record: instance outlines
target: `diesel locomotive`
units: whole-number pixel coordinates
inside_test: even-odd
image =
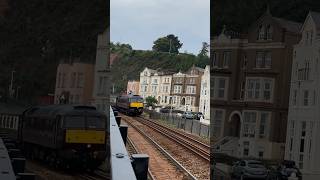
[[[116,99],[116,108],[121,112],[125,113],[125,114],[134,116],[141,115],[143,112],[144,105],[143,103],[143,99],[141,96],[137,95],[121,95],[123,96],[118,96]]]
[[[51,105],[47,106],[39,106],[30,108],[23,112],[19,130],[19,138],[26,155],[32,158],[42,160],[59,167],[68,168],[76,167],[79,168],[94,169],[104,161],[106,157],[106,143],[108,134],[106,134],[106,128],[107,116],[101,112],[97,111],[95,107],[91,106],[59,105]]]

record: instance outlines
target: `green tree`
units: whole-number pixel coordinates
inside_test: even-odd
[[[158,38],[155,42],[154,40],[153,50],[159,52],[168,52],[177,54],[179,53],[179,49],[182,47],[183,43],[181,43],[177,36],[171,34],[164,37]]]
[[[207,42],[203,42],[202,45],[202,47],[198,55],[198,57],[204,56],[208,56],[209,48],[209,44]]]
[[[149,96],[144,100],[146,100],[147,106],[151,106],[153,107],[156,106],[154,105],[158,103],[158,102],[155,97],[151,96]]]

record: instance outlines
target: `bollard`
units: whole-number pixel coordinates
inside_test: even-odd
[[[25,165],[26,159],[24,158],[12,158],[12,166],[15,173],[15,174],[22,173],[23,173],[25,169]]]
[[[121,116],[115,116],[116,120],[117,123],[120,128],[121,120]]]
[[[17,180],[35,180],[35,174],[31,173],[18,173]]]
[[[132,156],[133,162],[132,160],[132,165],[137,179],[142,180],[147,180],[148,176],[148,166],[149,156],[146,154],[133,154]]]
[[[119,127],[120,133],[121,135],[124,143],[126,146],[127,138],[128,130],[128,126],[126,125],[120,125],[120,129]]]
[[[118,117],[118,111],[114,111],[113,110],[115,118],[117,115]]]

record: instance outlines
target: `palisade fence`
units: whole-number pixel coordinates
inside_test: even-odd
[[[210,135],[210,125],[207,125],[202,123],[198,120],[195,120],[185,119],[172,113],[170,116],[170,113],[159,113],[151,110],[145,109],[144,110],[145,112],[149,114],[149,118],[152,119],[158,120],[162,120],[176,127],[177,128],[182,129],[187,132],[203,137],[209,139]]]

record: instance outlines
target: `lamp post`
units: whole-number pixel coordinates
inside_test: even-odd
[[[14,73],[17,71],[13,70],[11,73],[11,80],[10,84],[9,93],[10,97],[13,97],[13,87]]]
[[[171,107],[170,108],[170,116],[172,119],[172,96],[169,96],[169,103]]]
[[[16,99],[18,99],[18,97],[19,89],[22,87],[18,86],[17,88],[16,95]]]

